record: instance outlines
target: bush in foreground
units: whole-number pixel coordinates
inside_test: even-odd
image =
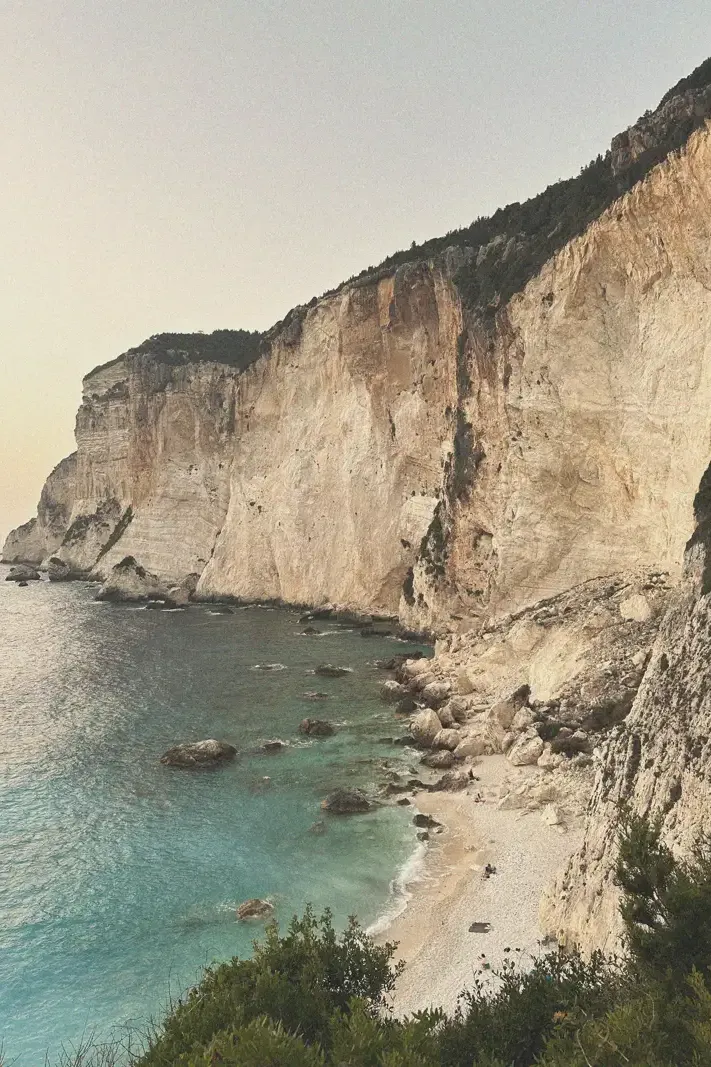
[[[310,909],[293,921],[283,938],[272,923],[250,960],[235,959],[207,970],[201,982],[173,1007],[139,1056],[123,1057],[135,1067],[394,1067],[702,1067],[711,1067],[711,843],[703,840],[689,862],[678,862],[660,840],[660,826],[629,816],[623,820],[616,880],[623,893],[621,909],[626,931],[625,959],[608,959],[598,954],[586,961],[576,952],[541,956],[525,971],[512,964],[504,967],[495,992],[477,983],[463,995],[452,1017],[437,1009],[398,1021],[386,1007],[402,965],[393,963],[396,945],[376,946],[354,920],[338,935],[328,912],[318,919]],[[86,1050],[63,1067],[96,1067],[121,1062],[104,1048],[95,1055]]]

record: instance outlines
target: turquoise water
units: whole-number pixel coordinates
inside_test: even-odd
[[[301,636],[296,614],[255,607],[215,616],[204,605],[169,613],[95,603],[90,585],[36,583],[19,590],[0,570],[0,1033],[8,1061],[32,1067],[93,1029],[104,1037],[123,1025],[140,1026],[186,988],[209,961],[247,953],[259,927],[235,922],[234,907],[247,897],[269,896],[282,923],[309,900],[317,908],[332,905],[338,922],[354,912],[367,926],[390,906],[393,879],[414,851],[415,833],[407,809],[389,806],[352,818],[327,817],[325,834],[309,833],[324,794],[341,783],[375,787],[411,757],[382,738],[402,732],[376,694],[384,675],[368,662],[408,647],[392,640],[339,631],[312,638]],[[237,745],[241,758],[214,771],[189,772],[161,766],[158,758],[172,743],[215,736]],[[300,741],[297,726],[308,714],[341,724],[335,738]],[[353,673],[339,679],[317,678],[307,672],[323,661],[352,667]],[[285,752],[267,756],[254,750],[272,736],[293,742]],[[329,693],[329,700],[312,702],[302,695],[311,688]],[[281,663],[287,669],[270,671],[252,669],[259,663]]]

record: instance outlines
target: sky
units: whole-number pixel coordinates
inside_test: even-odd
[[[48,470],[73,449],[73,428],[83,374],[157,332],[269,327],[289,310],[398,249],[458,227],[575,172],[711,53],[711,6],[707,0],[537,0],[363,0],[340,3],[319,0],[0,0],[0,541],[10,527],[31,517]]]

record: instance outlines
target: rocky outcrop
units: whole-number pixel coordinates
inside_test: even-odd
[[[673,594],[630,714],[613,730],[600,756],[583,844],[543,903],[543,921],[550,931],[589,950],[593,948],[615,949],[622,927],[617,910],[618,896],[611,877],[617,853],[615,826],[622,803],[640,814],[661,820],[664,839],[677,855],[688,856],[707,827],[711,790],[711,637],[711,468],[706,471],[695,500],[697,528],[686,549],[684,573],[680,587]]]
[[[96,596],[97,600],[117,603],[126,602],[139,602],[151,600],[168,600],[168,592],[157,576],[148,572],[131,556],[127,556],[115,565]]]
[[[335,733],[335,729],[333,725],[327,721],[313,718],[304,718],[299,725],[299,732],[308,736],[322,737],[331,736]]]
[[[11,567],[5,578],[5,581],[20,583],[25,584],[30,581],[40,581],[40,574],[36,569],[26,564],[19,564]]]
[[[57,465],[47,479],[43,488],[37,510],[37,516],[10,533],[6,539],[2,549],[2,561],[11,563],[18,562],[40,564],[59,547],[66,532],[76,500],[76,480],[77,454],[73,453]]]
[[[577,178],[423,248],[403,253],[292,313],[263,337],[207,338],[160,335],[88,375],[76,424],[77,453],[51,474],[36,519],[9,536],[3,556],[37,562],[52,554],[71,573],[92,573],[114,594],[285,601],[315,607],[301,621],[332,620],[374,635],[373,618],[397,614],[406,627],[439,635],[434,660],[397,663],[398,677],[381,694],[411,718],[412,740],[441,754],[452,789],[467,779],[467,763],[485,753],[504,753],[510,766],[545,782],[536,803],[558,804],[554,783],[575,779],[576,797],[590,788],[593,762],[603,752],[585,848],[551,905],[551,922],[590,945],[615,911],[603,882],[610,860],[611,812],[619,795],[664,817],[669,839],[685,849],[706,795],[701,652],[706,580],[698,536],[689,549],[686,576],[682,580],[682,551],[694,528],[693,500],[711,448],[711,62],[684,80]],[[698,690],[673,665],[679,648],[697,665]],[[663,708],[658,690],[676,718],[677,733],[661,748]],[[315,672],[335,678],[347,670],[325,664]]]
[[[237,917],[240,921],[244,921],[252,919],[262,919],[270,917],[274,911],[274,907],[269,901],[257,898],[253,898],[240,904],[236,911]]]
[[[164,753],[160,760],[161,763],[169,766],[192,769],[202,767],[209,767],[233,760],[237,754],[237,749],[228,743],[212,739],[182,744],[173,747]]]
[[[379,614],[396,612],[413,628],[471,630],[495,615],[519,610],[600,575],[658,568],[678,578],[681,550],[691,531],[691,500],[706,462],[711,423],[711,282],[710,134],[704,126],[545,263],[520,292],[489,315],[473,309],[460,278],[486,269],[487,256],[459,247],[352,282],[288,316],[265,337],[257,357],[247,366],[167,358],[158,338],[87,376],[77,423],[76,488],[69,525],[56,554],[74,569],[104,577],[127,554],[169,586],[190,573],[199,573],[197,597],[233,597],[345,606]]]
[[[336,815],[364,813],[372,809],[372,805],[368,798],[361,790],[353,788],[340,788],[331,792],[322,802],[321,806],[324,810]]]

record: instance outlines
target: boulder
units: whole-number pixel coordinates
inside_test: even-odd
[[[145,570],[133,556],[127,556],[114,566],[96,596],[96,600],[116,603],[127,602],[140,602],[158,599],[169,600],[167,590],[161,583],[157,576]]]
[[[429,659],[421,655],[416,656],[410,655],[402,665],[402,670],[405,675],[412,678],[421,675],[430,671],[431,664]]]
[[[149,610],[175,610],[181,607],[178,603],[170,598],[151,600],[145,603],[145,608]]]
[[[415,714],[410,723],[410,730],[412,737],[416,742],[425,746],[431,746],[435,737],[442,729],[442,725],[440,720],[435,711],[431,709],[428,709]]]
[[[253,898],[242,903],[237,909],[236,913],[239,920],[243,921],[253,919],[261,919],[270,916],[274,910],[273,906],[269,901],[257,898]]]
[[[548,804],[541,810],[541,818],[544,823],[549,826],[554,827],[562,826],[564,822],[562,815],[558,807],[553,804]]]
[[[551,771],[557,768],[564,760],[564,755],[552,752],[550,744],[544,744],[544,750],[537,761],[537,765],[544,770]]]
[[[454,696],[450,699],[444,707],[448,710],[447,711],[457,723],[462,724],[467,720],[469,709],[469,702],[463,698]]]
[[[636,593],[619,602],[619,609],[621,617],[625,620],[643,623],[647,622],[652,618],[653,612],[648,600],[642,593]]]
[[[387,680],[380,686],[380,696],[383,701],[387,703],[395,703],[405,697],[406,691],[404,686],[394,680]]]
[[[184,577],[181,582],[169,588],[168,593],[169,598],[173,601],[176,606],[185,606],[191,601],[196,590],[200,575],[194,571]]]
[[[504,734],[500,741],[500,751],[505,754],[511,747],[517,739],[518,735],[515,731],[511,730]]]
[[[366,795],[360,790],[356,788],[340,788],[331,792],[321,803],[322,809],[333,814],[351,814],[368,812],[372,806]]]
[[[279,739],[265,741],[261,748],[262,751],[268,754],[273,754],[281,751],[288,746],[285,742]]]
[[[434,680],[425,685],[422,689],[420,695],[423,702],[428,706],[434,709],[441,707],[447,700],[451,691],[451,683]]]
[[[226,604],[213,603],[215,604],[210,604],[209,613],[215,615],[230,615],[234,614],[234,609]]]
[[[447,772],[434,784],[429,788],[433,791],[460,791],[468,787],[471,780],[467,771],[454,769]]]
[[[16,584],[18,588],[27,588],[29,585],[28,581],[23,579],[23,580],[17,582]]]
[[[49,581],[53,582],[70,581],[73,577],[73,573],[69,565],[63,560],[56,556],[50,556],[46,564],[46,568]]]
[[[438,709],[438,715],[443,726],[448,729],[452,729],[456,727],[457,723],[448,705],[446,705]]]
[[[405,662],[414,658],[424,658],[424,653],[399,653],[387,659],[383,660],[380,659],[373,662],[377,669],[394,671],[400,669]]]
[[[446,749],[450,751],[454,751],[460,743],[462,739],[461,735],[457,730],[451,729],[441,729],[434,737],[432,744],[435,749]]]
[[[572,732],[566,729],[560,731],[550,744],[552,753],[571,757],[581,753],[588,754],[592,751],[593,745],[591,740],[585,731],[579,730]]]
[[[175,746],[164,753],[160,760],[161,763],[170,766],[185,768],[193,768],[214,766],[221,763],[233,760],[237,754],[237,749],[228,743],[211,739],[190,743],[185,743]]]
[[[326,620],[332,618],[334,614],[333,608],[328,607],[324,607],[315,609],[301,616],[299,620],[300,623],[310,622],[316,620]]]
[[[440,827],[442,824],[440,823],[430,815],[422,813],[417,813],[413,819],[413,823],[416,827],[426,829],[431,829]]]
[[[305,626],[301,632],[304,635],[317,635],[321,633],[319,629],[313,626]]]
[[[457,689],[460,694],[465,695],[469,695],[475,691],[476,687],[470,675],[466,669],[460,669],[457,674]]]
[[[510,748],[507,753],[507,757],[511,763],[517,766],[522,766],[535,764],[543,752],[544,743],[535,731],[531,731],[522,733]]]
[[[336,732],[334,726],[329,722],[324,720],[309,718],[304,718],[299,725],[299,732],[309,736],[322,737],[331,736]]]
[[[14,582],[18,582],[40,581],[40,573],[33,567],[23,564],[12,566],[5,579],[7,581]]]
[[[522,686],[508,697],[492,706],[487,715],[488,720],[496,723],[505,731],[510,729],[517,713],[526,703],[530,690],[528,686]]]
[[[488,748],[486,740],[481,736],[472,736],[462,739],[454,750],[453,756],[458,760],[473,757],[477,757],[486,754]]]
[[[432,769],[443,770],[451,769],[455,762],[455,755],[450,751],[446,749],[431,752],[422,757],[420,761],[421,764]]]
[[[533,726],[535,720],[532,711],[527,707],[521,707],[515,714],[510,727],[511,730],[518,733],[523,732]]]
[[[351,673],[350,669],[329,664],[323,664],[315,667],[314,674],[320,676],[334,678],[341,677]]]
[[[395,706],[394,711],[401,714],[411,714],[419,709],[420,706],[410,694],[406,694]]]

